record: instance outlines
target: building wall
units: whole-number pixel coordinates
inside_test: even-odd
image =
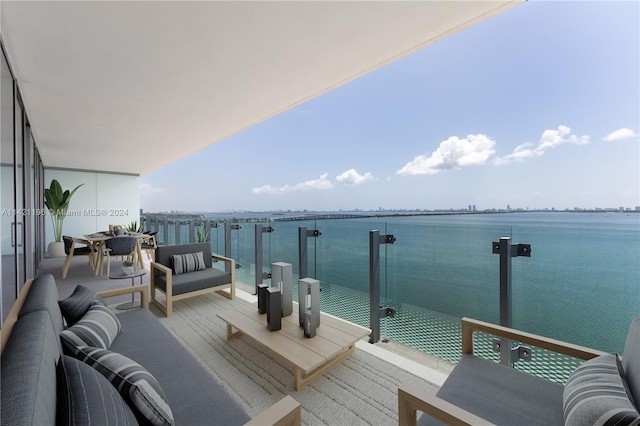
[[[137,176],[97,172],[51,169],[45,169],[45,177],[44,182],[45,188],[49,187],[52,179],[58,179],[63,189],[73,190],[77,185],[84,184],[76,192],[72,198],[69,206],[68,215],[64,222],[62,234],[76,237],[108,229],[110,224],[117,225],[129,225],[133,220],[140,222],[139,211],[139,177]],[[53,226],[48,212],[45,222],[45,247],[54,240]]]

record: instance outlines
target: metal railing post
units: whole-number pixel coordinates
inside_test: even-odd
[[[224,238],[225,240],[224,245],[225,249],[224,252],[225,257],[232,258],[232,247],[231,230],[238,230],[242,227],[238,224],[233,224],[229,222],[225,222],[225,228],[224,226],[225,232]],[[225,271],[229,273],[229,264],[225,262]],[[236,269],[240,267],[239,263],[236,262]]]
[[[299,279],[306,278],[308,277],[308,254],[307,237],[318,237],[323,234],[318,230],[309,230],[305,227],[299,227],[298,237],[299,245],[298,243],[299,265]]]
[[[392,244],[397,240],[392,234],[380,235],[379,230],[371,230],[369,236],[369,249],[370,266],[369,270],[370,280],[370,327],[371,331],[369,343],[377,343],[380,339],[380,319],[388,316],[395,317],[395,309],[388,307],[386,308],[381,305],[380,298],[380,257],[379,248],[380,244]]]
[[[262,270],[263,266],[263,256],[262,249],[263,237],[263,233],[270,233],[274,231],[274,227],[264,227],[260,224],[256,224],[255,228],[255,290],[254,295],[257,295],[258,291],[258,286],[263,283],[263,280],[266,279],[271,278],[271,274]]]
[[[520,256],[530,257],[531,249],[530,244],[518,244],[510,245],[511,237],[502,237],[499,242],[492,242],[493,253],[500,255],[499,267],[500,285],[499,291],[500,303],[500,325],[506,327],[513,328],[512,301],[512,258]],[[511,347],[511,341],[507,339],[502,338],[494,341],[494,350],[499,351],[501,364],[511,366],[519,357]]]
[[[180,240],[181,234],[181,221],[178,219],[177,218],[174,222],[174,230],[175,244],[181,244],[181,238]]]
[[[163,223],[163,245],[169,245],[169,235],[168,237],[169,231],[169,220],[168,218],[164,218]]]
[[[188,229],[189,237],[189,238],[187,242],[190,243],[195,241],[195,226],[198,225],[199,227],[199,223],[196,223],[193,219],[189,219],[188,223],[189,231]]]

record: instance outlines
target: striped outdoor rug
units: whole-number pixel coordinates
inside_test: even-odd
[[[244,408],[252,418],[288,394],[301,403],[303,425],[397,425],[397,388],[402,383],[411,383],[435,393],[437,388],[425,379],[417,376],[362,350],[356,350],[356,353],[300,391],[293,390],[293,372],[286,362],[271,352],[243,337],[226,340],[226,324],[216,317],[216,313],[248,302],[238,299],[231,301],[215,293],[187,299],[174,304],[174,314],[171,318],[159,317],[160,321],[191,351],[210,372]]]

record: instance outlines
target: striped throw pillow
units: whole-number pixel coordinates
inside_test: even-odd
[[[204,262],[203,252],[195,252],[197,253],[192,253],[177,255],[172,256],[174,271],[175,275],[206,269],[206,266]]]
[[[98,301],[105,305],[104,301],[92,290],[82,285],[77,285],[72,294],[67,299],[57,301],[68,326],[72,326],[84,316],[90,308],[94,301]]]
[[[94,301],[90,308],[80,321],[60,333],[60,337],[64,345],[71,353],[75,354],[79,346],[90,346],[108,349],[121,331],[121,324],[117,317],[105,306],[98,301]]]
[[[173,425],[174,421],[172,412],[168,404],[167,399],[159,383],[146,369],[134,361],[123,355],[108,350],[90,347],[83,347],[77,352],[76,357],[94,368],[110,381],[126,401],[137,410],[137,415],[142,417],[147,422],[154,425]]]
[[[565,385],[563,395],[563,405],[565,422],[566,426],[581,425],[640,425],[640,416],[631,399],[617,355],[613,354],[606,354],[587,361],[580,365],[570,376]]]
[[[56,402],[57,425],[103,425],[135,426],[139,424],[132,410],[124,399],[107,379],[97,371],[79,360],[62,354],[58,363],[57,378],[56,383],[58,388]]]

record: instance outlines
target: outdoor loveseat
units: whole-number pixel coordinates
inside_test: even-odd
[[[235,260],[212,253],[210,242],[162,246],[157,247],[155,253],[155,261],[151,263],[151,273],[150,277],[151,291],[151,302],[159,308],[167,317],[172,315],[174,301],[215,291],[222,295],[231,299],[235,299]],[[213,267],[213,259],[225,262],[226,270],[217,269]],[[165,296],[165,304],[157,298],[156,290],[161,291]]]
[[[300,425],[300,405],[288,395],[252,420],[241,407],[187,349],[182,346],[148,309],[148,287],[141,285],[99,293],[104,298],[135,292],[140,292],[142,308],[121,312],[115,316],[91,290],[79,285],[73,295],[63,301],[66,322],[72,317],[77,321],[73,326],[65,328],[53,275],[46,275],[26,283],[3,325],[1,365],[1,421],[3,425],[106,424],[150,424],[150,416],[155,424],[198,425],[265,424]],[[91,335],[81,332],[98,318],[100,327],[93,327]],[[92,339],[95,343],[88,346],[73,344],[78,339]],[[126,367],[105,372],[113,362]],[[113,317],[117,317],[120,330],[116,332]],[[90,307],[84,315],[80,308],[88,303]]]
[[[637,403],[640,399],[640,317],[636,317],[631,324],[621,360],[615,355],[479,321],[462,318],[462,357],[435,396],[412,385],[402,385],[398,390],[399,425],[441,424],[433,419],[448,424],[468,425],[491,424],[518,425],[615,425],[639,424],[640,420]],[[480,358],[473,353],[473,332],[481,332],[549,350],[585,361],[572,373],[564,386],[488,360]],[[418,410],[424,413],[417,419]]]

